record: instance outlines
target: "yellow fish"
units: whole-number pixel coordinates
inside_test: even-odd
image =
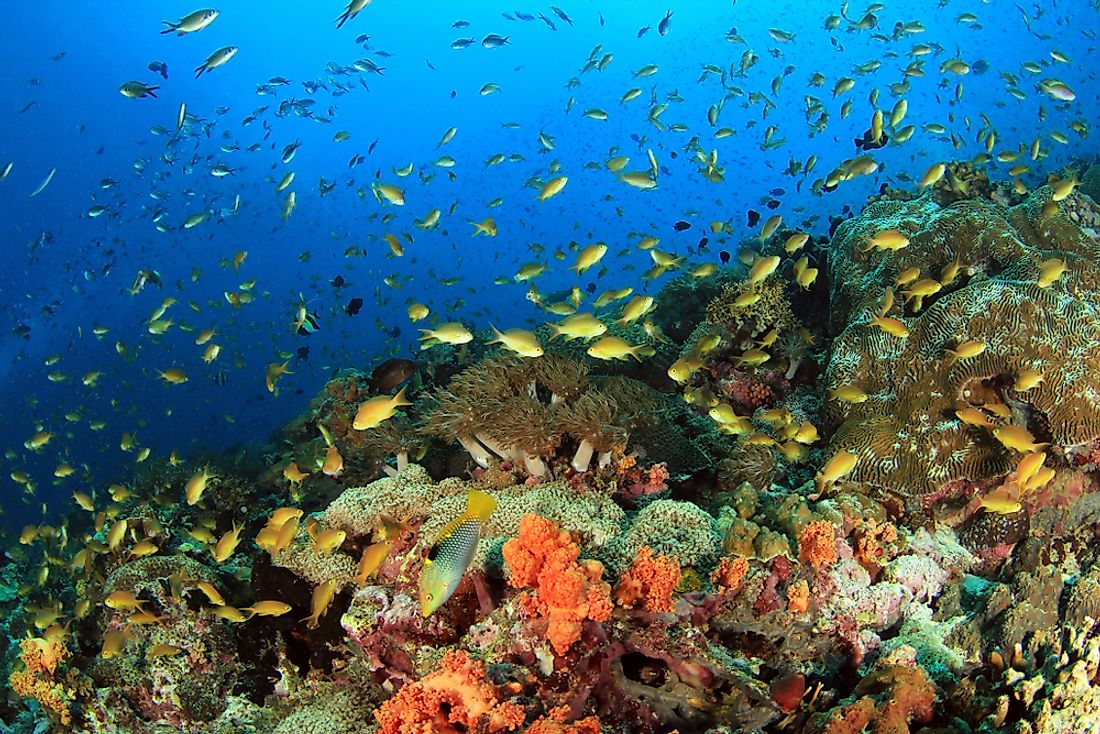
[[[412,405],[412,403],[406,400],[404,394],[405,389],[404,387],[394,396],[383,395],[368,399],[359,407],[353,422],[353,429],[358,430],[365,430],[378,427],[382,423],[395,415],[399,407]]]
[[[494,332],[495,338],[487,342],[487,344],[500,344],[505,348],[523,357],[534,358],[542,356],[545,352],[534,334],[526,330],[515,328],[501,332],[494,326],[490,325]]]
[[[646,345],[638,345],[632,346],[620,337],[608,335],[603,337],[587,349],[587,354],[595,358],[607,361],[614,360],[626,360],[628,356],[633,358],[640,362],[642,358],[641,356],[646,350]]]

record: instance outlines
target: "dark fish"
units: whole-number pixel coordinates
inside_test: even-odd
[[[637,38],[642,38],[650,29],[652,27],[647,25],[641,28],[637,31]]]
[[[861,138],[855,138],[854,141],[856,148],[865,151],[878,149],[883,147],[889,142],[889,136],[884,130],[880,132],[879,141],[873,140],[873,133],[871,129],[866,130]]]
[[[349,301],[346,307],[346,311],[349,316],[354,316],[359,313],[363,305],[363,299],[359,297],[355,297]]]
[[[987,73],[990,68],[989,62],[983,59],[980,59],[971,64],[971,69],[975,74],[980,75]]]
[[[674,223],[673,227],[675,231],[680,232],[684,231],[691,228],[691,223],[681,220]]]
[[[310,352],[310,348],[307,344],[306,346],[301,347],[296,350],[296,355],[299,360],[304,360],[308,359]]]
[[[373,370],[369,382],[369,388],[372,393],[388,393],[412,377],[416,370],[416,363],[409,360],[400,358],[391,358],[384,361]]]
[[[720,260],[723,264],[728,264],[731,258],[731,254],[726,250],[722,250],[719,254]]]
[[[153,61],[148,64],[149,71],[160,74],[164,79],[168,79],[168,67],[167,63],[160,61]]]
[[[747,211],[747,226],[751,228],[755,227],[758,223],[760,219],[760,214],[756,211],[751,209]]]
[[[457,20],[452,23],[452,28],[464,28],[469,27],[470,23],[465,20]]]
[[[586,294],[593,294],[597,290],[597,286],[595,282],[589,282],[586,287]]]
[[[781,202],[775,199],[770,199],[766,202],[766,206],[769,210],[773,210],[777,208],[781,205]]]
[[[782,188],[775,188],[769,192],[771,196],[776,196],[776,197],[785,195],[786,191]]]
[[[668,10],[665,16],[658,24],[658,31],[661,36],[666,36],[671,29],[671,18],[673,14],[673,10]]]
[[[338,288],[345,286],[345,280],[342,275],[337,275],[330,281],[332,286]]]
[[[226,385],[228,380],[228,376],[225,370],[219,370],[212,376],[212,381],[217,385],[222,386]]]
[[[699,241],[698,246],[699,250],[704,250],[708,247],[709,243],[709,238],[703,236]]]
[[[368,155],[373,153],[379,141],[380,140],[376,139],[368,146]]]

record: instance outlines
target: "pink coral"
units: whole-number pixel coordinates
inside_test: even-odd
[[[466,651],[452,650],[445,654],[438,669],[418,681],[406,685],[392,698],[375,711],[374,715],[380,726],[380,734],[453,734],[476,730],[490,733],[514,730],[522,725],[525,717],[523,709],[515,703],[501,703],[496,689],[489,680],[482,662],[471,659]]]
[[[602,581],[603,565],[592,559],[579,564],[579,547],[567,532],[561,531],[554,522],[530,513],[520,521],[519,536],[504,543],[502,553],[510,575],[509,584],[515,588],[532,587],[534,592],[520,597],[519,602],[530,615],[547,617],[547,637],[556,653],[563,654],[578,640],[585,620],[607,621],[612,609],[609,584]]]
[[[626,607],[634,607],[640,602],[643,609],[652,612],[671,612],[675,604],[675,590],[680,581],[681,569],[678,561],[675,557],[659,555],[655,556],[649,546],[641,546],[632,565],[621,577],[614,593],[615,601]]]

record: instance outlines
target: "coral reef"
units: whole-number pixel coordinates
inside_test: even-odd
[[[0,716],[21,730],[69,730],[85,734],[305,734],[496,732],[559,734],[765,731],[774,734],[950,734],[1091,732],[1100,708],[1100,439],[1095,345],[1100,342],[1100,210],[1088,194],[1098,177],[1090,171],[1075,190],[1057,181],[1030,191],[991,181],[982,166],[953,162],[922,192],[884,188],[858,216],[834,219],[832,242],[786,229],[761,238],[750,265],[678,277],[663,289],[645,325],[624,319],[607,329],[653,356],[614,366],[588,356],[585,341],[547,340],[544,356],[524,359],[484,344],[440,347],[403,368],[412,404],[368,431],[354,428],[355,414],[374,391],[366,374],[341,370],[265,451],[143,462],[103,502],[58,526],[30,524],[7,554],[0,575],[0,650],[6,670]],[[462,565],[442,606],[422,607],[422,592],[460,544]],[[472,492],[485,492],[496,504],[487,518],[465,516]]]
[[[1033,227],[1048,227],[1038,205],[1051,196],[1045,186],[1012,209],[976,197],[942,208],[929,195],[908,201],[883,201],[869,205],[861,215],[840,225],[830,248],[831,318],[837,332],[825,376],[827,390],[856,385],[867,397],[860,402],[831,402],[826,413],[832,429],[828,452],[856,451],[860,458],[848,479],[900,495],[903,499],[944,508],[943,496],[963,494],[976,482],[1008,474],[1016,457],[997,440],[990,429],[1000,425],[1023,427],[1068,455],[1100,435],[1100,415],[1091,396],[1091,386],[1100,376],[1087,372],[1095,362],[1087,357],[1100,334],[1095,308],[1098,241],[1079,228],[1065,227],[1057,239],[1058,251],[1069,269],[1060,280],[1043,288],[1039,266],[1053,257],[1050,238],[1031,236]],[[875,251],[862,243],[884,229],[904,232],[909,244],[896,252]],[[909,335],[901,337],[875,327],[871,320],[886,315],[904,324]],[[1042,381],[1026,390],[1013,389],[1019,375],[1031,369],[1042,374]],[[903,270],[920,267],[918,285],[894,286]],[[965,342],[976,345],[977,354],[955,360],[949,351]],[[931,294],[917,297],[919,284]],[[1047,219],[1061,221],[1065,214],[1057,213]]]

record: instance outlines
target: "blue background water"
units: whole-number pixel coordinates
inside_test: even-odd
[[[639,274],[652,264],[629,235],[657,234],[663,249],[710,263],[755,234],[744,226],[748,208],[762,212],[771,189],[785,189],[778,212],[792,226],[817,215],[810,232],[825,233],[828,215],[859,205],[885,181],[908,187],[934,161],[971,158],[984,148],[975,138],[984,114],[998,134],[995,152],[1030,144],[1038,132],[1049,155],[1024,178],[1032,187],[1076,157],[1095,155],[1095,140],[1069,131],[1070,120],[1100,120],[1093,67],[1096,3],[1061,3],[1030,22],[1047,40],[1029,34],[1012,4],[891,2],[880,13],[876,32],[824,31],[823,18],[840,10],[835,2],[695,2],[676,5],[669,35],[656,29],[669,4],[560,2],[575,24],[569,26],[544,5],[436,2],[400,3],[378,0],[339,31],[334,26],[340,3],[231,2],[204,31],[182,37],[159,34],[161,20],[180,17],[198,7],[179,3],[50,3],[10,7],[0,57],[0,165],[15,164],[0,188],[6,267],[0,277],[0,358],[4,504],[10,527],[40,518],[39,501],[68,510],[75,488],[102,495],[108,483],[124,478],[136,456],[118,449],[127,430],[158,457],[263,440],[307,403],[335,368],[368,368],[388,353],[414,354],[415,329],[404,312],[409,298],[426,303],[445,320],[462,318],[480,329],[529,325],[545,318],[524,296],[528,284],[493,285],[526,262],[544,260],[552,270],[537,281],[540,289],[646,287]],[[873,153],[882,169],[822,197],[810,193],[810,183],[856,153],[851,140],[867,129],[873,109],[867,95],[879,87],[878,107],[888,113],[896,100],[889,92],[915,43],[941,44],[944,52],[926,57],[925,77],[910,79],[908,123],[919,127],[910,142]],[[738,134],[716,141],[705,112],[724,96],[717,75],[698,81],[704,62],[729,69],[749,47],[761,58],[745,77],[729,80],[746,92],[762,91],[778,105],[762,119],[762,107],[738,96],[727,99],[718,124]],[[223,355],[208,367],[191,331],[150,336],[144,322],[167,295],[180,300],[167,314],[199,329],[216,326]],[[645,149],[652,148],[663,170],[657,191],[642,192],[620,183],[602,166],[613,147],[632,157],[628,170],[647,169]],[[549,254],[571,242],[608,242],[607,273],[577,276]],[[384,76],[367,73],[335,77],[351,85],[346,95],[304,91],[302,81],[329,82],[328,61],[344,67],[365,56],[386,68]],[[692,135],[727,168],[725,183],[705,183],[684,149]],[[276,397],[264,388],[264,366],[308,343],[309,360],[294,359]],[[562,194],[540,204],[527,179],[547,176],[553,160],[570,179]],[[305,340],[288,328],[300,293],[320,315],[321,330]],[[209,138],[192,125],[180,140],[150,132],[157,124],[172,132],[180,103],[212,125]],[[688,126],[687,132],[659,131],[645,120],[654,86],[660,101],[679,93],[661,120]],[[380,206],[368,192],[376,176],[406,189],[406,207]],[[808,135],[804,95],[820,97],[831,117],[825,133]],[[315,115],[331,115],[331,125],[273,111],[288,98],[313,98]],[[1061,78],[1077,92],[1077,101],[1063,106],[1034,88],[1046,76]],[[192,70],[214,50],[231,43],[241,50],[229,63],[196,80]],[[297,209],[285,224],[276,184],[288,170],[296,172]],[[699,254],[694,245],[710,220],[731,220],[735,231]],[[940,74],[939,63],[957,53],[968,62],[987,61],[986,74]],[[240,212],[180,230],[184,218],[204,208],[227,210],[240,195]],[[140,268],[159,270],[165,285],[131,296],[126,291]],[[117,90],[128,79],[161,85],[158,99],[127,99]],[[255,278],[256,301],[233,311],[222,295]],[[888,43],[872,37],[914,19],[927,31]],[[579,72],[596,44],[615,56],[605,71]],[[388,258],[382,234],[413,235],[403,258]],[[57,436],[40,454],[22,447],[40,425]],[[492,215],[500,236],[472,238],[469,223]],[[412,226],[432,208],[443,209],[442,225],[430,233]],[[165,385],[155,371],[180,366],[191,378],[183,385]],[[548,16],[558,28],[501,17],[515,10]],[[791,178],[781,170],[814,154],[817,170]],[[841,75],[857,79],[854,91],[834,100],[831,87]],[[37,499],[7,477],[21,470],[35,478]],[[432,179],[426,184],[392,173],[411,162]],[[1027,99],[1011,98],[1000,72],[1016,74]],[[256,87],[277,74],[293,82],[261,97]],[[769,124],[787,142],[773,151],[760,149]],[[920,130],[930,121],[945,125],[962,144]],[[479,41],[490,32],[510,37],[508,46],[486,50]],[[239,272],[218,264],[242,249],[249,253]],[[279,162],[282,148],[298,139],[303,144],[290,165]],[[355,295],[366,300],[361,314],[350,318],[341,309]],[[526,158],[489,168],[483,161],[499,152]],[[52,471],[64,459],[79,471],[55,483]],[[854,74],[852,68],[876,58],[884,63],[873,75]],[[539,154],[538,131],[555,136],[556,150]],[[58,173],[43,194],[27,198],[53,166]],[[634,80],[633,72],[648,62],[661,65],[657,75]],[[168,81],[146,69],[153,59],[168,63]],[[219,180],[208,173],[219,162],[239,170]],[[172,231],[158,232],[151,218],[159,207]],[[775,42],[769,27],[795,33],[794,42]],[[80,376],[102,369],[97,388],[84,387]],[[794,67],[775,96],[768,85],[788,67]],[[138,357],[127,363],[114,350],[119,339]],[[609,112],[607,122],[581,116],[593,106]],[[336,182],[336,191],[321,199],[318,178]],[[645,92],[624,106],[617,100],[632,86]],[[432,165],[444,153],[458,160],[453,170]],[[108,206],[109,216],[83,216],[94,203]],[[992,163],[990,177],[1006,179],[1009,165]],[[1020,69],[1026,60],[1045,66],[1038,77]],[[270,107],[246,128],[241,121],[263,104]],[[459,128],[453,142],[435,147],[450,126]],[[1072,64],[1053,64],[1050,50],[1065,52]],[[478,39],[469,49],[452,50],[456,38]],[[820,88],[806,82],[818,70],[829,80]],[[695,223],[687,233],[671,229],[679,218]],[[1069,146],[1047,137],[1053,129],[1067,133]],[[29,340],[9,332],[20,323],[30,327]],[[852,115],[842,121],[838,108],[853,99]],[[339,274],[350,284],[337,291],[328,282]],[[103,340],[91,335],[94,324],[110,327]],[[360,246],[365,257],[344,257],[348,246]],[[747,43],[723,40],[733,27]],[[348,168],[354,154],[367,155],[364,165]],[[350,131],[350,141],[333,142],[337,130]],[[977,24],[957,21],[967,11],[978,16]],[[400,289],[381,282],[392,274],[400,278]],[[527,249],[534,242],[547,248],[541,257]],[[489,81],[503,91],[479,95]],[[32,249],[45,231],[52,239]]]

